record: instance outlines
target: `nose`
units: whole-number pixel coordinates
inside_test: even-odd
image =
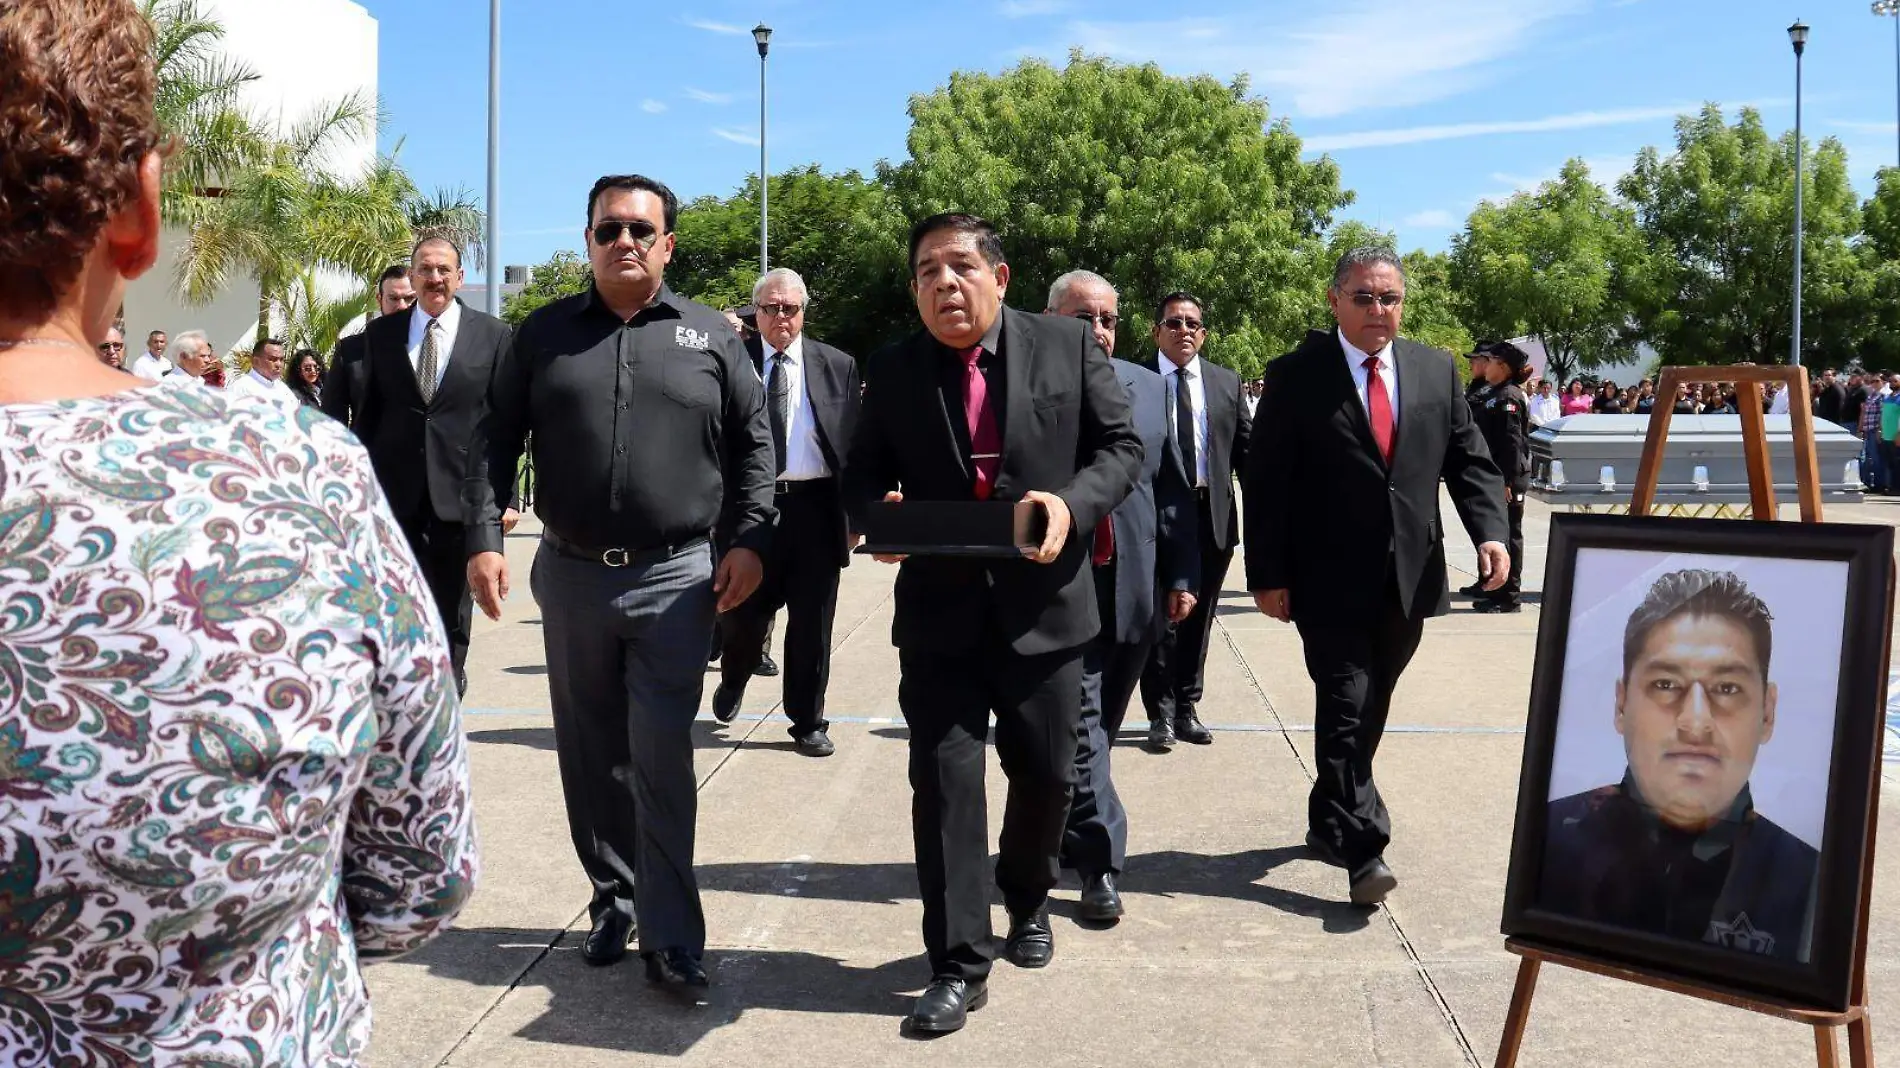
[[[1685,695],[1677,718],[1679,734],[1689,740],[1701,740],[1707,738],[1712,732],[1713,722],[1707,692],[1701,683],[1693,683]]]

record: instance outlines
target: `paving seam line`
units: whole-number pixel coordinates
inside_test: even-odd
[[[1465,1059],[1468,1068],[1483,1068],[1483,1063],[1477,1055],[1462,1027],[1403,928],[1387,904],[1381,903],[1379,910],[1385,917],[1406,957],[1450,1031]],[[1281,722],[1278,712],[1229,631],[1217,617],[1215,622],[1223,638],[1259,698],[1277,723]],[[1315,775],[1291,737],[1291,732],[1282,724],[1281,735],[1309,783],[1315,780]]]
[[[497,994],[478,1017],[435,1064],[435,1068],[444,1068],[467,1043],[474,1033],[498,1009],[500,1005],[551,952],[589,910],[583,906],[528,964],[524,966],[502,991]],[[729,746],[727,752],[697,785],[696,792],[700,792],[725,766],[736,752],[752,740],[770,716],[782,706],[782,698],[765,716],[760,716],[745,735]],[[887,595],[862,616],[833,646],[834,652],[859,631],[884,603]]]

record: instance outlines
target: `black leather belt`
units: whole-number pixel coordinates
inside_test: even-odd
[[[673,544],[637,549],[621,547],[599,548],[578,545],[545,528],[542,534],[543,541],[561,555],[576,559],[616,568],[657,563],[709,542],[709,538],[703,535]]]
[[[775,495],[785,496],[814,493],[823,490],[830,490],[834,485],[834,479],[830,477],[821,477],[807,480],[780,480],[775,483]]]

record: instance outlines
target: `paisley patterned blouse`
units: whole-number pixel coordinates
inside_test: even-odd
[[[354,1065],[368,1042],[371,1015],[357,961],[416,949],[445,927],[470,895],[476,872],[466,754],[444,637],[427,590],[361,449],[342,428],[314,410],[162,383],[107,397],[0,407],[0,1065],[75,1068]]]

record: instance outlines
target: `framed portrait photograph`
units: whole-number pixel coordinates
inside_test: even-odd
[[[1873,848],[1868,834],[1881,763],[1893,575],[1892,527],[1559,514],[1553,521],[1503,922],[1505,935],[1595,956],[1666,978],[1828,1010],[1846,1010],[1861,941]]]

